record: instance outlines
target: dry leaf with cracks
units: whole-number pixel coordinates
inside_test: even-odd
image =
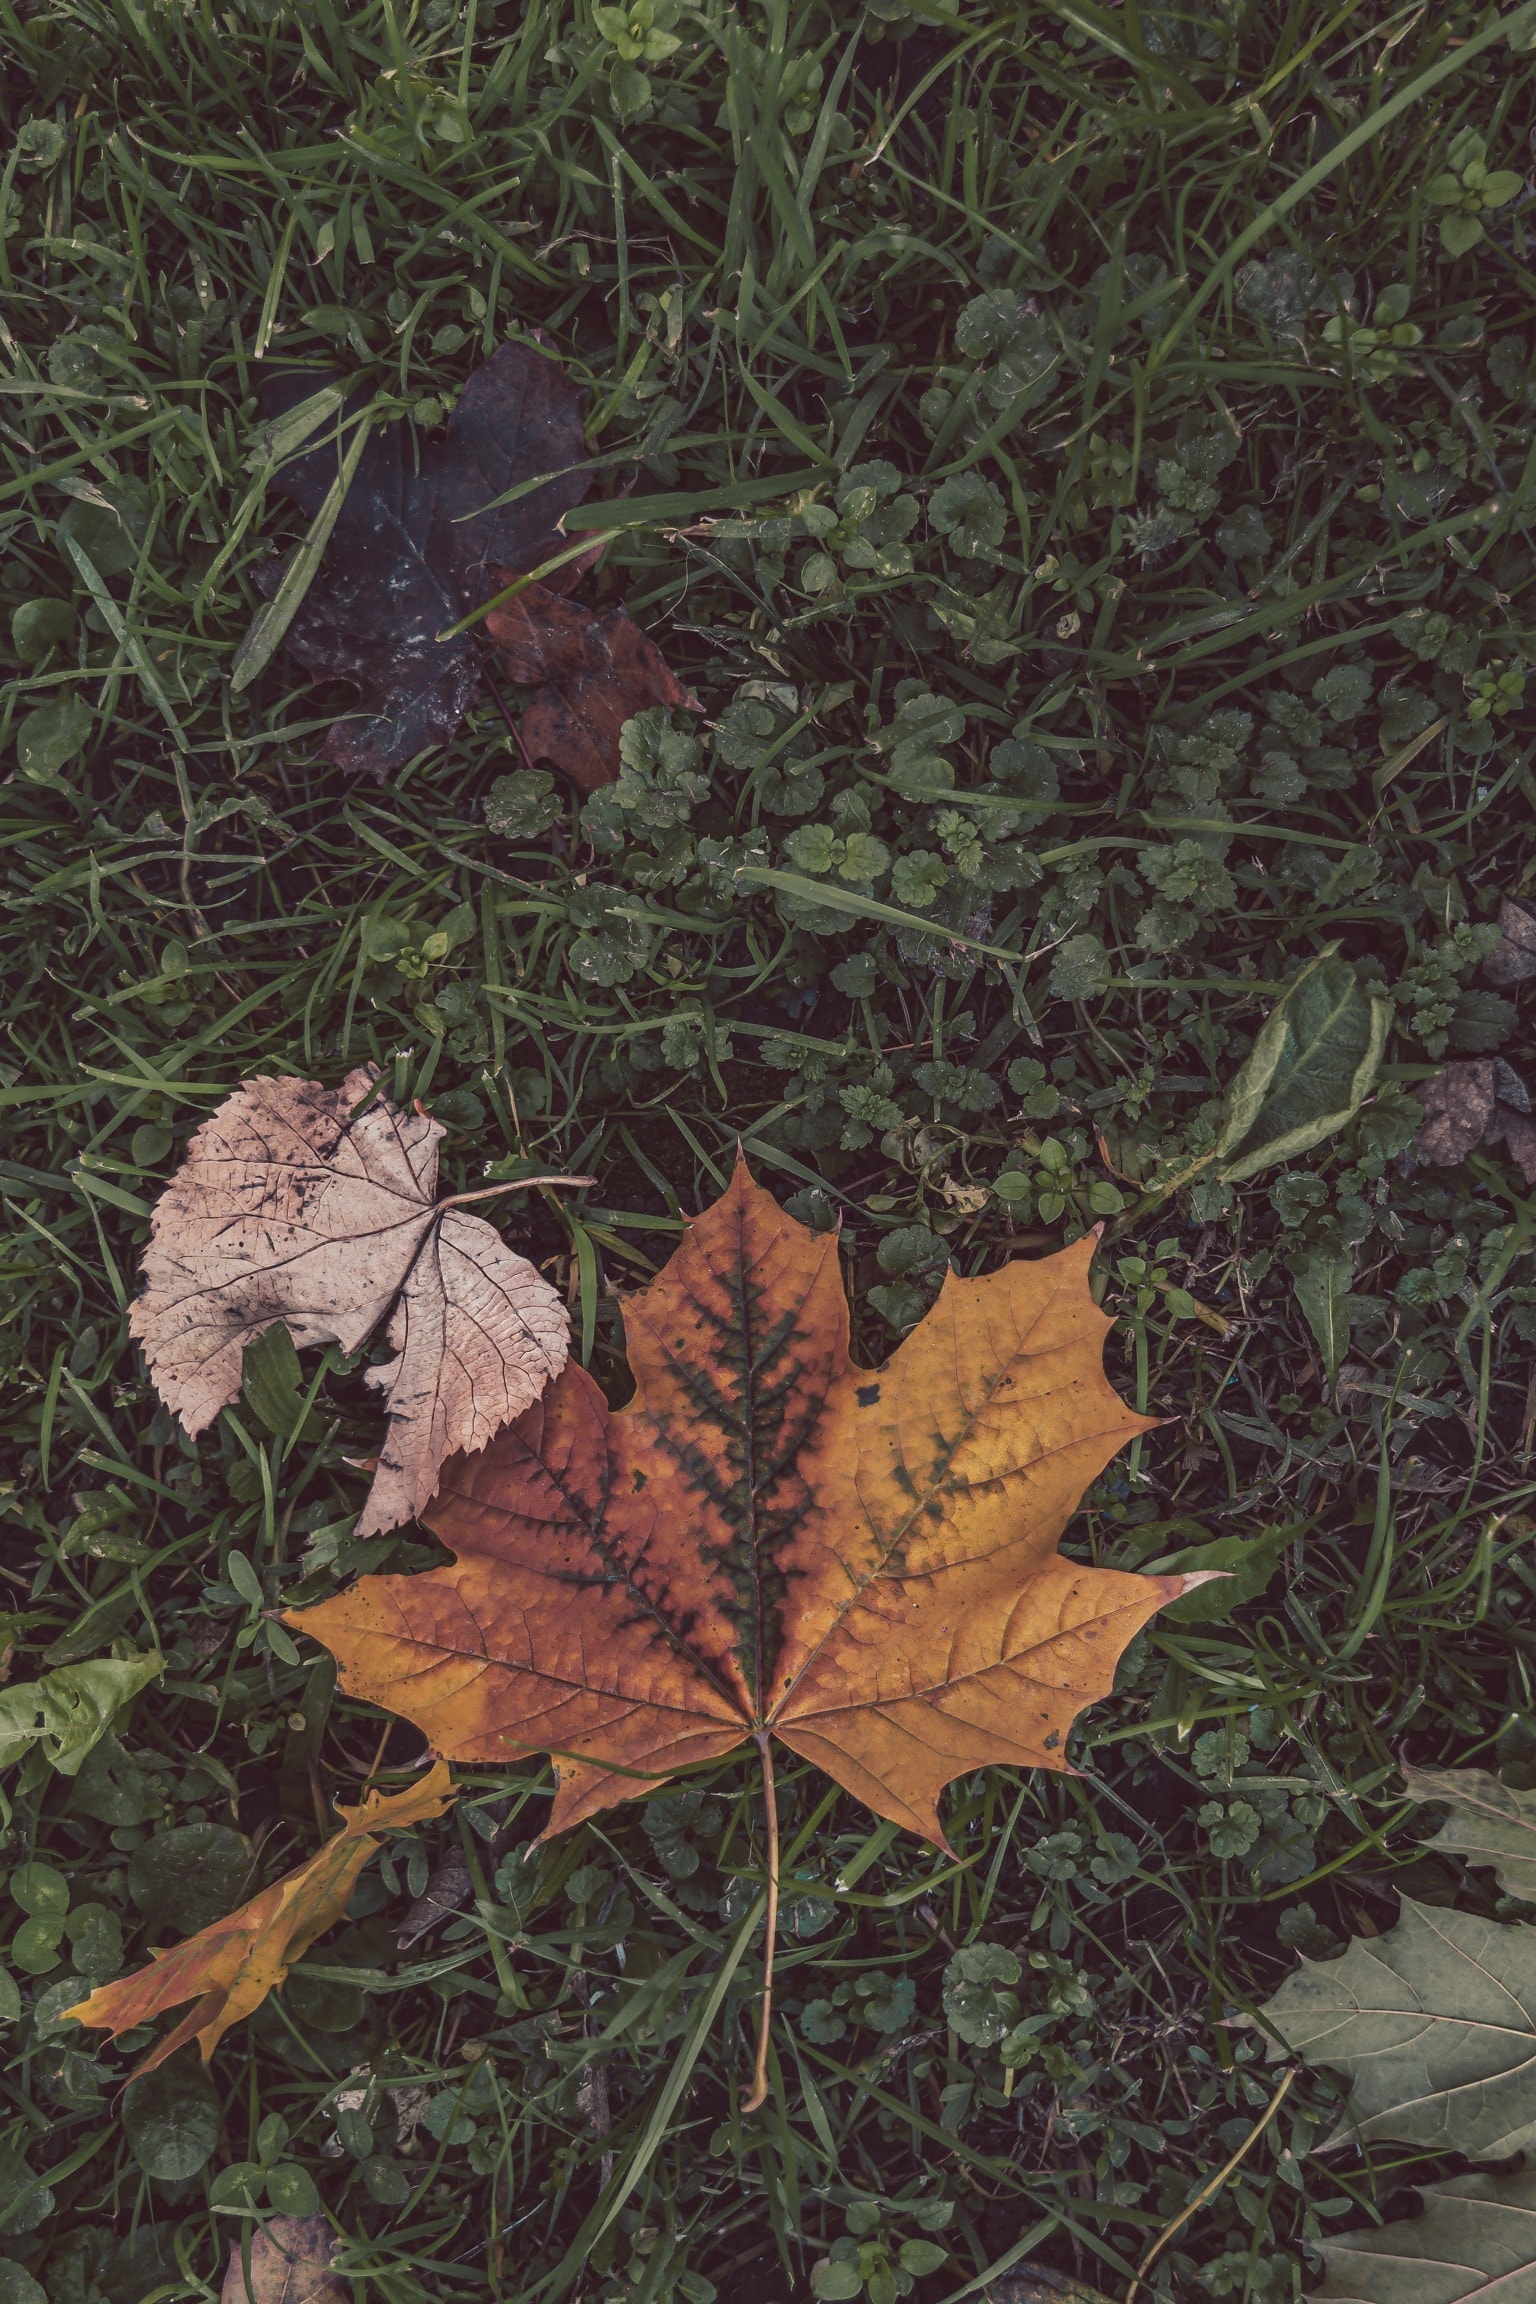
[[[1500,1057],[1451,1062],[1416,1091],[1425,1115],[1414,1140],[1421,1158],[1442,1165],[1456,1165],[1480,1144],[1505,1145],[1528,1183],[1536,1183],[1536,1116],[1532,1116],[1529,1092],[1518,1074]]]
[[[534,1177],[436,1202],[440,1123],[374,1094],[376,1067],[356,1068],[336,1091],[286,1077],[258,1078],[238,1088],[194,1134],[185,1160],[156,1205],[143,1266],[147,1284],[130,1317],[156,1389],[194,1438],[241,1392],[243,1349],[279,1321],[299,1347],[332,1343],[354,1353],[386,1316],[395,1359],[367,1371],[365,1381],[386,1393],[387,1433],[357,1534],[382,1531],[418,1515],[435,1492],[440,1466],[454,1451],[481,1448],[499,1427],[523,1413],[567,1361],[569,1316],[556,1290],[463,1203],[527,1185],[590,1180]]]
[[[1506,896],[1501,899],[1498,921],[1500,941],[1483,965],[1483,975],[1488,982],[1499,987],[1510,987],[1536,979],[1536,904],[1526,898]]]
[[[991,1763],[1064,1769],[1067,1732],[1081,1708],[1108,1693],[1124,1645],[1156,1610],[1205,1578],[1114,1573],[1061,1558],[1056,1545],[1084,1490],[1126,1440],[1151,1427],[1112,1391],[1101,1366],[1108,1321],[1086,1285],[1094,1240],[969,1281],[948,1276],[938,1303],[878,1372],[853,1366],[837,1239],[800,1226],[739,1166],[725,1195],[695,1220],[656,1282],[623,1305],[635,1397],[617,1414],[575,1364],[485,1451],[450,1464],[429,1521],[456,1563],[418,1576],[365,1576],[348,1592],[286,1619],[334,1651],[347,1691],[410,1718],[445,1756],[498,1763],[545,1750],[556,1757],[557,1791],[549,1829],[557,1832],[678,1772],[755,1742],[767,1781],[770,1960],[778,1863],[770,1738],[811,1761],[880,1815],[945,1847],[936,1799],[951,1779]]]
[[[440,1760],[417,1783],[396,1794],[366,1793],[358,1808],[339,1807],[344,1827],[306,1862],[237,1909],[176,1946],[153,1954],[150,1966],[99,1987],[84,2000],[60,2012],[62,2017],[118,2035],[190,2001],[194,2004],[136,2068],[133,2078],[150,2072],[193,2038],[207,2063],[222,2036],[282,1985],[289,1969],[321,1934],[342,1919],[358,1878],[385,1833],[441,1816],[454,1797],[447,1765]]]
[[[219,2304],[351,2304],[351,2286],[332,2269],[341,2241],[326,2215],[297,2217],[274,2214],[231,2241]]]

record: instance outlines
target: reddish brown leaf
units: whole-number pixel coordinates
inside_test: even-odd
[[[378,1846],[380,1833],[439,1817],[454,1797],[447,1768],[441,1761],[416,1783],[394,1796],[367,1792],[358,1808],[339,1808],[344,1826],[313,1857],[231,1913],[172,1948],[154,1953],[150,1966],[98,1987],[85,1999],[59,2013],[117,2036],[190,2001],[194,2004],[136,2068],[135,2077],[148,2073],[195,2037],[206,2063],[226,2030],[260,2006],[319,1935],[341,1920],[361,1871]]]
[[[375,1576],[289,1621],[333,1648],[348,1691],[410,1717],[445,1755],[495,1762],[542,1749],[557,1755],[556,1830],[681,1770],[772,1734],[879,1813],[943,1845],[936,1799],[950,1779],[993,1762],[1063,1769],[1071,1719],[1109,1689],[1125,1642],[1191,1579],[1122,1574],[1063,1559],[1055,1547],[1086,1485],[1146,1422],[1122,1403],[1101,1369],[1107,1321],[1086,1286],[1093,1241],[971,1281],[948,1277],[938,1304],[879,1372],[853,1366],[836,1236],[814,1234],[787,1216],[740,1166],[727,1194],[695,1221],[656,1283],[624,1304],[635,1397],[617,1414],[575,1365],[483,1453],[450,1464],[430,1520],[457,1563],[416,1576]]]
[[[541,683],[519,722],[519,735],[531,761],[545,761],[568,775],[584,794],[616,780],[619,770],[619,737],[625,722],[649,707],[702,709],[669,669],[659,651],[622,607],[600,615],[534,582],[486,618],[486,629],[510,678],[522,684]]]

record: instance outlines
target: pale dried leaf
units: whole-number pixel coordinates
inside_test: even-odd
[[[569,1343],[569,1318],[559,1294],[482,1219],[450,1207],[429,1234],[411,1268],[387,1334],[398,1358],[368,1371],[365,1381],[387,1393],[388,1430],[372,1488],[356,1532],[361,1537],[393,1526],[423,1511],[436,1491],[440,1468],[450,1454],[479,1449],[534,1401],[566,1362]]]
[[[274,2214],[250,2232],[248,2276],[240,2239],[232,2239],[219,2304],[350,2304],[351,2289],[331,2268],[341,2241],[324,2214],[298,2218]]]
[[[158,1392],[193,1437],[240,1394],[244,1350],[270,1326],[282,1322],[298,1347],[331,1343],[353,1353],[395,1306],[389,1337],[399,1356],[367,1378],[388,1392],[388,1433],[358,1533],[374,1533],[413,1516],[431,1500],[443,1460],[458,1449],[475,1448],[531,1405],[568,1356],[568,1319],[558,1294],[480,1218],[434,1205],[441,1124],[379,1097],[358,1113],[378,1074],[362,1066],[334,1090],[287,1078],[263,1078],[242,1085],[195,1133],[185,1162],[156,1206],[144,1267],[147,1285],[130,1318]]]

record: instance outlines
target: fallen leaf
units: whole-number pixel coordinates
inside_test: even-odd
[[[351,2304],[351,2285],[331,2269],[340,2247],[340,2237],[324,2214],[297,2218],[273,2213],[248,2231],[249,2273],[242,2257],[242,2240],[232,2239],[219,2304]]]
[[[1484,963],[1483,974],[1491,984],[1503,988],[1536,979],[1536,904],[1528,899],[1506,896],[1501,901],[1498,919],[1501,941]]]
[[[477,692],[483,655],[473,632],[445,641],[437,636],[494,595],[506,578],[540,565],[565,546],[560,521],[585,498],[591,480],[582,426],[583,395],[559,362],[525,342],[506,343],[469,378],[441,437],[419,437],[402,420],[379,426],[364,446],[319,569],[286,632],[288,650],[315,677],[349,681],[359,690],[367,715],[337,723],[323,749],[345,769],[383,776],[429,746],[449,741]],[[315,519],[338,472],[339,450],[333,428],[322,443],[286,462],[270,485]],[[272,376],[262,390],[263,415],[276,420],[331,380],[307,371]],[[266,588],[275,593],[283,571],[274,564]],[[518,486],[528,490],[510,502],[496,501]]]
[[[7,1687],[0,1696],[0,1769],[9,1766],[35,1745],[40,1747],[53,1772],[69,1778],[77,1775],[86,1757],[111,1727],[118,1710],[165,1668],[158,1653],[128,1660],[103,1659],[63,1666],[34,1681]]]
[[[1520,1077],[1501,1057],[1453,1061],[1416,1091],[1425,1115],[1414,1140],[1421,1158],[1440,1165],[1456,1165],[1480,1144],[1505,1144],[1528,1183],[1536,1184],[1536,1117],[1532,1116],[1529,1092]]]
[[[1323,2149],[1382,2136],[1429,2151],[1493,2158],[1512,2154],[1536,2138],[1536,2108],[1531,2089],[1536,2050],[1536,1928],[1495,1923],[1475,1914],[1418,1905],[1404,1896],[1397,1925],[1379,1938],[1352,1941],[1342,1957],[1324,1962],[1304,1960],[1260,2013],[1279,2038],[1268,2045],[1271,2059],[1289,2052],[1348,2077],[1352,2084],[1347,2106]]]
[[[1102,2291],[1087,2285],[1072,2276],[1045,2266],[1024,2263],[987,2282],[981,2291],[981,2304],[1112,2304]]]
[[[703,709],[622,606],[601,616],[534,582],[485,618],[486,629],[510,678],[522,684],[540,683],[517,727],[530,762],[546,761],[566,774],[585,794],[617,779],[620,763],[619,738],[625,722],[649,707]]]
[[[259,1078],[242,1086],[195,1132],[185,1161],[155,1206],[143,1268],[148,1284],[130,1316],[158,1393],[193,1437],[240,1394],[244,1348],[280,1321],[297,1347],[333,1342],[354,1353],[386,1316],[394,1360],[366,1371],[365,1381],[387,1393],[387,1435],[357,1535],[384,1530],[418,1514],[435,1491],[440,1465],[455,1450],[482,1446],[499,1426],[522,1413],[567,1360],[569,1315],[556,1291],[485,1222],[449,1201],[434,1203],[441,1124],[379,1096],[359,1112],[379,1073],[365,1065],[334,1090],[286,1077]]]
[[[1474,2299],[1524,2304],[1536,2293],[1536,2170],[1509,2175],[1468,2174],[1421,2188],[1422,2215],[1316,2242],[1326,2268],[1323,2284],[1307,2290],[1313,2304],[1471,2304]]]
[[[1201,1579],[1115,1573],[1061,1558],[1055,1547],[1086,1485],[1148,1420],[1127,1409],[1102,1373],[1106,1319],[1086,1285],[1094,1240],[969,1281],[950,1275],[937,1304],[880,1371],[853,1366],[836,1235],[818,1235],[787,1216],[740,1164],[725,1196],[694,1221],[656,1283],[623,1304],[635,1397],[615,1414],[585,1371],[574,1365],[486,1450],[449,1466],[429,1522],[457,1562],[418,1576],[365,1576],[348,1592],[287,1619],[336,1653],[346,1690],[413,1720],[444,1755],[495,1761],[547,1750],[557,1761],[556,1832],[675,1773],[772,1734],[883,1816],[945,1846],[935,1801],[949,1780],[993,1762],[1061,1769],[1074,1715],[1109,1691],[1123,1646],[1157,1609]]]
[[[193,2006],[135,2069],[136,2078],[153,2070],[194,2037],[206,2063],[225,2032],[260,2005],[319,1936],[342,1919],[358,1878],[379,1843],[380,1834],[441,1816],[454,1797],[447,1766],[440,1761],[415,1784],[396,1794],[367,1793],[357,1808],[338,1807],[344,1827],[310,1859],[234,1911],[170,1949],[155,1952],[148,1967],[104,1985],[59,2015],[117,2036],[191,2000]]]
[[[1211,1158],[1222,1181],[1241,1182],[1282,1161],[1293,1161],[1337,1132],[1357,1110],[1374,1083],[1392,1013],[1390,1003],[1368,989],[1353,966],[1330,948],[1301,969],[1264,1021],[1250,1053],[1226,1092]]]
[[[1405,1766],[1403,1772],[1407,1794],[1412,1800],[1447,1804],[1452,1811],[1434,1839],[1425,1844],[1430,1848],[1464,1857],[1469,1864],[1493,1868],[1498,1885],[1508,1894],[1536,1904],[1536,1792],[1511,1789],[1489,1772],[1472,1769],[1446,1770]]]

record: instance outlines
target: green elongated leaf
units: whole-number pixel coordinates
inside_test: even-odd
[[[359,421],[342,457],[340,466],[304,538],[290,560],[273,597],[256,614],[235,655],[231,673],[231,688],[238,693],[251,684],[271,660],[299,609],[317,573],[369,437],[372,423],[366,413]]]
[[[1241,1604],[1258,1596],[1270,1584],[1285,1550],[1298,1531],[1293,1526],[1270,1528],[1253,1539],[1230,1535],[1193,1545],[1153,1561],[1137,1563],[1144,1573],[1204,1573],[1213,1579],[1163,1610],[1164,1620],[1179,1623],[1206,1623],[1226,1620]]]
[[[1485,1771],[1426,1769],[1407,1766],[1403,1770],[1407,1795],[1415,1801],[1449,1803],[1452,1813],[1428,1847],[1460,1856],[1473,1865],[1493,1868],[1498,1885],[1509,1894],[1536,1903],[1536,1791],[1518,1791],[1504,1785],[1497,1777]]]
[[[1304,967],[1267,1017],[1250,1054],[1228,1090],[1215,1151],[1217,1176],[1236,1183],[1313,1148],[1341,1128],[1359,1107],[1375,1080],[1391,1015],[1390,1003],[1364,989],[1353,966],[1330,949]]]
[[[1349,2104],[1324,2148],[1380,2137],[1473,2157],[1503,2157],[1536,2140],[1536,1928],[1497,1923],[1473,1914],[1418,1905],[1404,1897],[1398,1926],[1374,1940],[1354,1939],[1341,1959],[1303,1962],[1260,2013],[1280,2039],[1270,2043],[1271,2058],[1291,2052],[1349,2078]]]
[[[1348,1344],[1348,1303],[1354,1268],[1350,1256],[1318,1249],[1305,1252],[1292,1265],[1292,1282],[1296,1299],[1321,1350],[1329,1389],[1333,1387]]]
[[[39,1680],[0,1691],[0,1767],[10,1766],[36,1745],[60,1775],[74,1776],[90,1751],[110,1727],[119,1708],[163,1670],[162,1658],[154,1654],[130,1660],[105,1659],[60,1667]]]
[[[1465,2175],[1423,2190],[1423,2214],[1382,2227],[1353,2233],[1321,2244],[1326,2273],[1322,2285],[1307,2291],[1312,2304],[1470,2304],[1470,2299],[1498,2299],[1500,2304],[1531,2304],[1536,2295],[1536,2171],[1524,2170],[1514,2176]]]
[[[288,1328],[277,1321],[243,1349],[242,1398],[269,1431],[287,1440],[317,1438],[322,1421],[315,1406],[305,1410],[306,1384],[300,1360]]]

